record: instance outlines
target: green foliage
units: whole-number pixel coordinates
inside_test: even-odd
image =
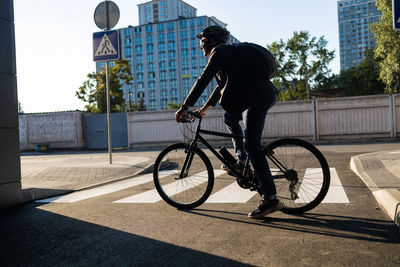
[[[18,114],[23,114],[24,113],[21,102],[18,101]]]
[[[376,2],[378,10],[382,13],[379,21],[371,26],[371,30],[373,33],[378,45],[375,49],[375,58],[381,59],[379,64],[380,68],[380,74],[379,76],[385,85],[385,92],[389,94],[400,93],[400,33],[393,29],[392,4],[392,0],[377,0]]]
[[[374,51],[370,49],[371,50],[366,50],[364,58],[360,65],[355,66],[346,70],[342,70],[339,75],[335,77],[335,79],[333,83],[335,88],[340,88],[344,89],[345,95],[348,96],[366,95],[377,94],[384,94],[384,84],[379,79],[379,74],[380,70],[379,65],[380,64],[379,60],[374,57]]]
[[[278,96],[278,100],[298,100],[307,98],[307,86],[312,91],[325,86],[327,81],[331,78],[331,71],[328,67],[329,63],[335,58],[335,51],[330,51],[326,48],[327,42],[324,36],[318,38],[310,36],[309,32],[305,31],[299,32],[294,32],[293,36],[285,42],[281,39],[279,42],[275,42],[267,46],[268,50],[274,55],[278,66],[279,72],[278,76],[273,79],[273,82],[280,92]]]
[[[168,109],[179,109],[181,107],[181,103],[168,102]]]
[[[88,103],[85,107],[86,111],[97,113],[107,113],[106,94],[106,75],[105,71],[98,73],[95,72],[87,74],[88,80],[86,80],[75,94],[80,100]],[[110,100],[111,112],[121,112],[126,111],[125,102],[122,89],[123,84],[129,84],[133,79],[130,69],[129,60],[120,60],[115,62],[114,66],[109,69],[110,93]]]
[[[142,99],[141,97],[137,106],[137,111],[146,111],[147,109],[147,108],[144,103],[145,103],[143,96]]]

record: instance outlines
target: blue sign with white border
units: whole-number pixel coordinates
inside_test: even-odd
[[[93,59],[95,62],[102,61],[107,61],[118,60],[120,57],[119,34],[118,30],[114,30],[112,31],[106,31],[93,33]]]
[[[393,21],[393,28],[397,30],[400,30],[400,0],[393,0],[392,3]]]

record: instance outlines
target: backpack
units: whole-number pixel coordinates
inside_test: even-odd
[[[243,42],[244,43],[233,44],[236,48],[237,53],[236,53],[240,60],[244,63],[246,67],[262,75],[266,75],[269,80],[277,76],[278,70],[276,62],[272,54],[265,48],[259,45],[253,43]]]

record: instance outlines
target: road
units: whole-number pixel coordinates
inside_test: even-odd
[[[94,189],[85,196],[64,202],[53,199],[48,202],[32,202],[13,209],[1,211],[0,216],[1,237],[0,242],[0,265],[46,265],[175,265],[209,265],[307,266],[400,266],[400,228],[395,225],[380,208],[370,192],[361,181],[350,169],[349,164],[351,156],[379,150],[400,148],[398,144],[393,148],[393,144],[360,144],[358,145],[328,145],[320,146],[331,167],[336,171],[348,202],[342,198],[334,203],[323,203],[313,210],[302,215],[289,215],[279,212],[273,214],[261,220],[250,220],[246,214],[257,206],[259,198],[255,196],[245,203],[207,203],[191,211],[181,211],[169,206],[162,201],[151,203],[138,203],[120,200],[154,189],[151,180],[129,187],[101,188]],[[213,193],[223,188],[233,180],[225,174],[217,178]],[[214,168],[218,169],[220,164],[213,159]]]

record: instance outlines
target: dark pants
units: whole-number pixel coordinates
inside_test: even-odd
[[[276,195],[276,189],[269,166],[261,146],[261,139],[267,113],[270,108],[275,104],[276,98],[276,94],[271,92],[271,93],[259,99],[240,115],[233,115],[226,112],[224,115],[224,121],[230,133],[243,136],[242,129],[238,121],[243,120],[244,130],[244,138],[236,138],[232,139],[236,155],[241,160],[245,160],[248,154],[256,175],[259,180],[264,197]]]

